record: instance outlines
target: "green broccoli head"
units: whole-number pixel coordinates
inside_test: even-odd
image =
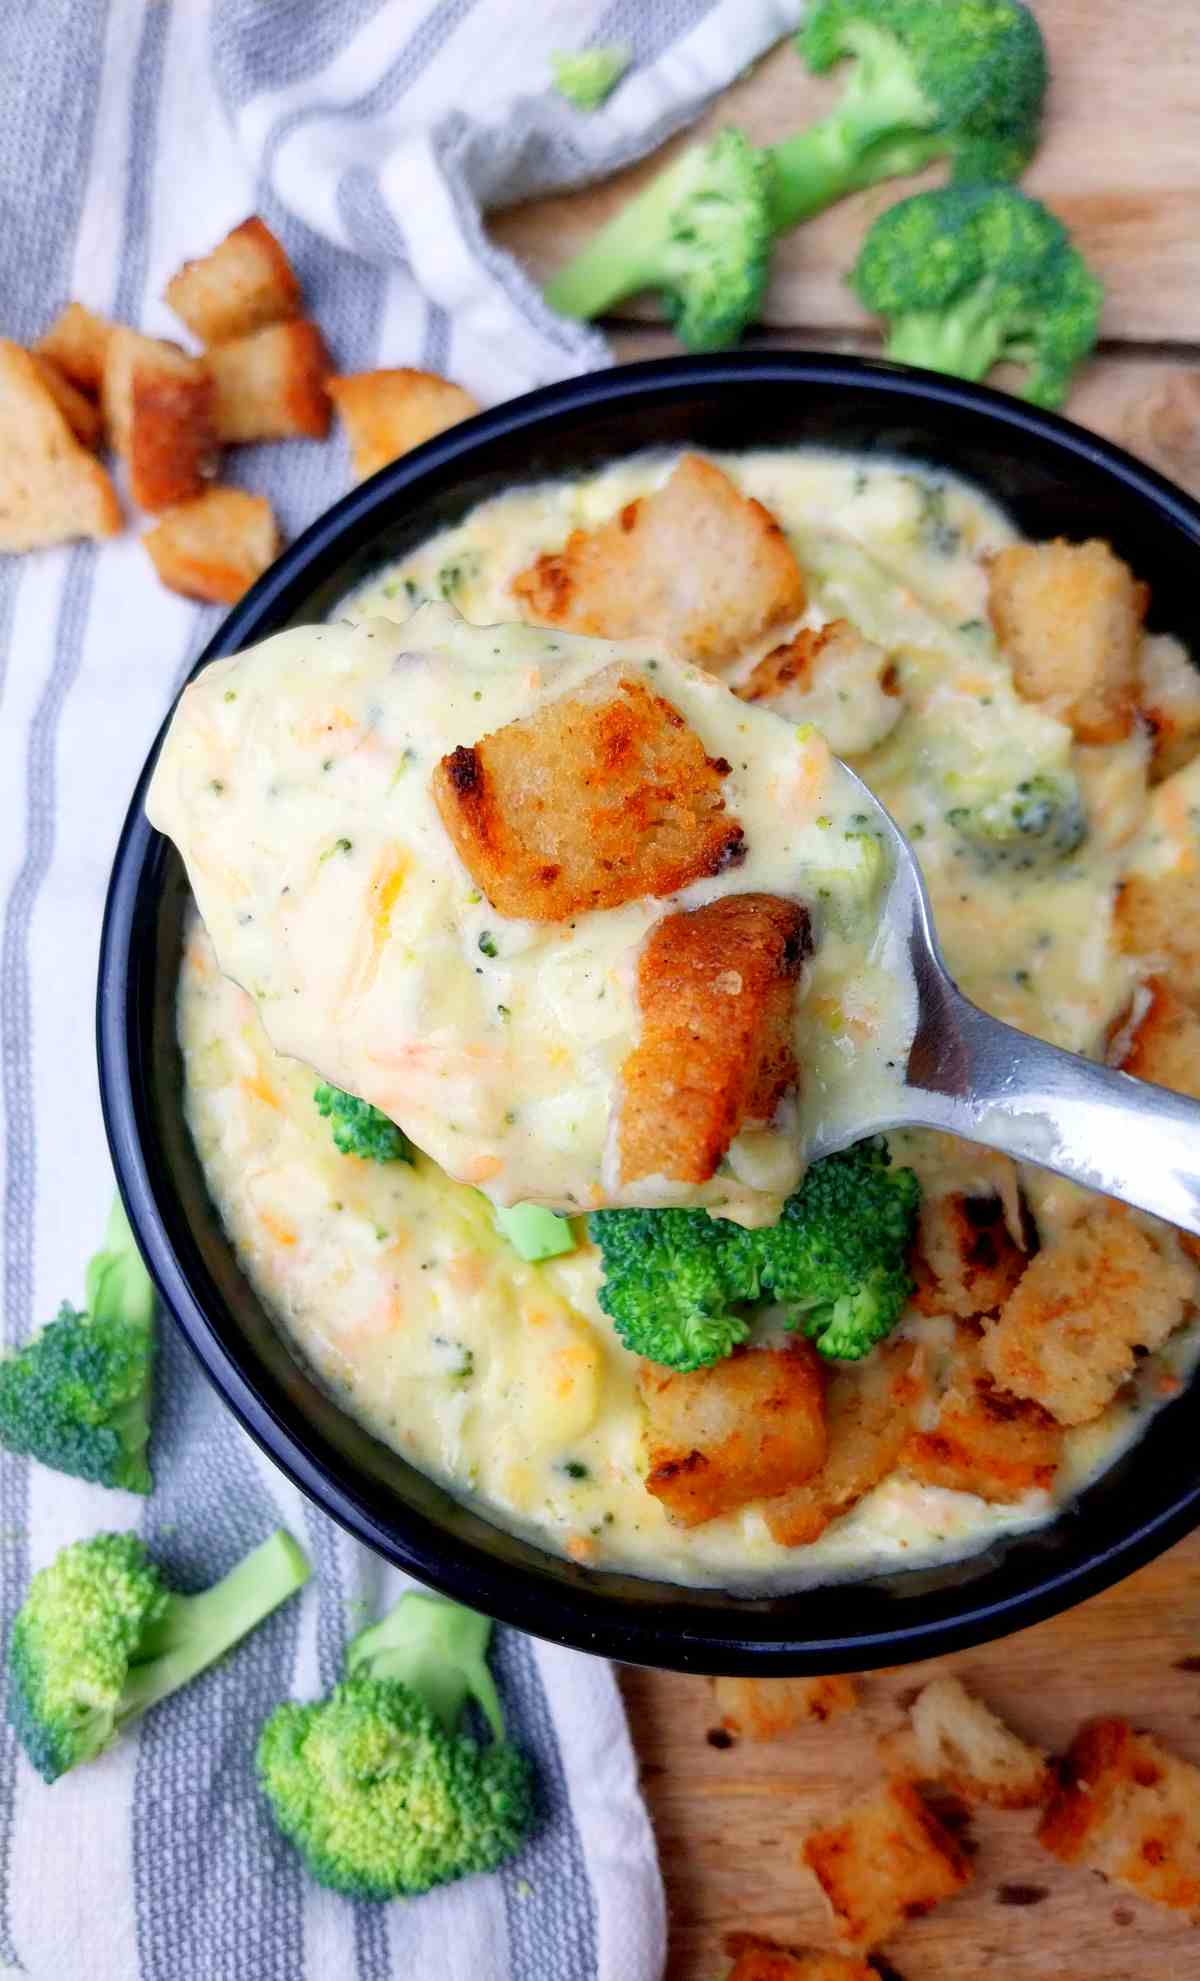
[[[769,219],[770,166],[737,129],[726,129],[707,143],[691,146],[658,176],[553,277],[545,292],[552,307],[573,318],[593,318],[632,293],[646,289],[657,291],[669,320],[683,343],[695,350],[710,350],[733,342],[758,314],[766,285],[771,231]]]
[[[589,1234],[603,1253],[605,1277],[597,1297],[627,1349],[650,1360],[683,1372],[699,1369],[723,1357],[749,1337],[749,1321],[735,1308],[754,1299],[758,1293],[750,1235],[728,1221],[711,1218],[705,1210],[604,1210],[589,1217]]]
[[[1018,0],[817,0],[796,43],[810,68],[821,74],[848,58],[854,65],[844,96],[830,118],[771,149],[774,167],[773,218],[776,231],[793,225],[854,190],[919,170],[936,158],[949,157],[955,178],[1006,180],[1019,178],[1036,145],[1046,81],[1045,48],[1035,18]]]
[[[359,1634],[348,1649],[346,1678],[325,1699],[306,1704],[287,1702],[270,1714],[256,1749],[260,1783],[279,1829],[298,1849],[317,1882],[353,1897],[380,1900],[421,1893],[470,1873],[492,1870],[518,1850],[534,1821],[532,1776],[526,1757],[504,1739],[500,1705],[486,1659],[491,1623],[454,1604],[416,1593],[406,1595],[379,1624]],[[494,1737],[482,1745],[460,1729],[464,1706],[471,1697],[480,1704]]]
[[[1058,862],[1076,851],[1088,834],[1087,818],[1077,778],[1069,771],[1037,772],[970,805],[954,805],[947,813],[947,820],[988,864],[1014,864],[1026,869]]]
[[[86,1272],[87,1312],[63,1303],[56,1318],[19,1351],[0,1360],[0,1445],[61,1471],[103,1485],[147,1494],[153,1486],[146,1456],[154,1340],[154,1293],[119,1201],[114,1200],[103,1249],[92,1256]]]
[[[565,99],[582,111],[593,111],[604,103],[629,68],[633,53],[628,44],[612,44],[571,52],[552,54],[551,63],[554,86]]]
[[[906,1260],[914,1233],[921,1190],[912,1170],[892,1168],[886,1141],[876,1137],[811,1165],[798,1191],[789,1198],[777,1225],[758,1235],[763,1253],[762,1278],[772,1300],[786,1308],[791,1319],[827,1358],[860,1359],[893,1329],[913,1288]]]
[[[279,1530],[209,1591],[189,1598],[171,1593],[137,1535],[108,1532],[69,1546],[33,1578],[10,1635],[8,1658],[8,1718],[32,1763],[47,1783],[103,1752],[134,1719],[215,1661],[307,1579],[308,1563],[289,1536]]]
[[[411,1148],[404,1134],[390,1118],[371,1104],[329,1084],[321,1083],[314,1091],[313,1098],[319,1113],[330,1120],[335,1147],[343,1154],[375,1162],[412,1161]]]
[[[1055,216],[1039,203],[1010,186],[962,184],[916,195],[884,212],[868,232],[851,279],[863,304],[890,320],[885,354],[893,360],[980,380],[1003,358],[1026,365],[1024,396],[1045,407],[1062,404],[1074,369],[1089,352],[1097,335],[1104,292]]]
[[[598,1297],[625,1345],[640,1356],[680,1371],[692,1371],[720,1359],[747,1340],[754,1303],[781,1305],[824,1355],[845,1359],[860,1358],[893,1328],[913,1286],[905,1263],[915,1227],[919,1188],[912,1171],[891,1168],[886,1142],[876,1138],[813,1164],[774,1226],[750,1231],[697,1210],[618,1210],[593,1213],[588,1231],[602,1251],[605,1276]]]

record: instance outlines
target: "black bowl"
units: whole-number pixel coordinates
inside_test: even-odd
[[[1115,1582],[1200,1522],[1200,1390],[1185,1391],[1157,1416],[1149,1433],[1051,1525],[952,1564],[885,1574],[799,1593],[748,1598],[578,1567],[492,1525],[376,1441],[319,1388],[287,1347],[240,1271],[212,1208],[184,1122],[173,1008],[186,886],[179,857],[143,818],[149,764],[135,793],[116,856],[102,937],[98,1001],[100,1082],[111,1152],[131,1222],[165,1302],[219,1390],[253,1436],[312,1499],[370,1547],[448,1595],[539,1635],[627,1661],[708,1672],[809,1673],[871,1668],[952,1651],[1033,1623]],[[316,521],[230,615],[198,665],[287,627],[323,618],[361,578],[513,483],[583,471],[641,448],[684,443],[713,448],[805,443],[906,455],[962,473],[1000,501],[1029,536],[1107,537],[1153,590],[1152,622],[1200,648],[1200,508],[1124,453],[1061,420],[993,392],[879,364],[780,354],[638,364],[539,391],[458,426],[384,470]]]

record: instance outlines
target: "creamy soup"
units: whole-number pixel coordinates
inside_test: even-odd
[[[665,482],[673,460],[647,454],[584,479],[510,490],[431,540],[349,602],[345,626],[299,633],[205,671],[189,743],[161,775],[155,813],[183,842],[202,911],[189,925],[178,1001],[189,1119],[212,1194],[251,1281],[318,1378],[380,1438],[495,1518],[582,1562],[733,1588],[808,1581],[953,1557],[1043,1521],[1128,1441],[1191,1368],[1197,1331],[1189,1322],[1140,1367],[1101,1418],[1067,1431],[1055,1486],[1006,1501],[930,1485],[896,1469],[807,1547],[773,1540],[761,1503],[685,1529],[648,1492],[639,1369],[597,1304],[602,1263],[577,1215],[573,1252],[532,1266],[497,1231],[492,1205],[535,1196],[568,1212],[622,1199],[603,1163],[615,1069],[634,1029],[628,961],[664,904],[633,903],[562,937],[535,924],[496,926],[444,845],[424,789],[388,815],[404,777],[529,706],[529,699],[592,672],[612,651],[533,630],[491,632],[516,616],[512,580],[536,558]],[[1019,697],[988,625],[986,558],[1014,539],[1006,517],[971,488],[913,464],[781,450],[721,458],[726,473],[776,515],[807,577],[806,626],[846,619],[888,656],[886,677],[859,643],[812,681],[742,710],[731,750],[725,689],[642,641],[635,656],[730,767],[728,805],[747,823],[750,869],[696,884],[693,901],[730,887],[796,890],[839,861],[853,807],[821,738],[861,773],[915,840],[951,970],[978,1003],[1031,1033],[1093,1055],[1136,999],[1139,971],[1113,935],[1112,898],[1121,873],[1154,862],[1162,826],[1149,795],[1146,735],[1081,748],[1065,724]],[[735,1143],[718,1177],[688,1197],[751,1223],[770,1216],[802,1165],[804,1131],[836,1084],[893,1078],[911,1035],[911,996],[848,913],[829,916],[795,1010],[803,1095],[792,1115]],[[1075,781],[1087,834],[1067,859],[1035,863],[963,834],[962,816],[1030,777]],[[313,1102],[314,1068],[393,1114],[425,1154],[383,1165],[339,1155]],[[929,1133],[892,1134],[893,1160],[913,1166],[927,1191],[997,1192],[1018,1231],[1017,1177],[997,1157]],[[377,920],[402,816],[407,863],[397,889],[419,879],[435,899],[416,956],[387,958]],[[424,1084],[418,1047],[431,1022],[458,1028],[457,1047],[487,1041],[496,1077]],[[924,1347],[935,1423],[939,1377],[954,1361],[954,1319],[923,1301],[899,1331]],[[1079,1214],[1079,1192],[1032,1169],[1018,1179],[1044,1244]],[[724,679],[744,684],[780,631],[744,651]],[[432,602],[442,600],[500,650],[487,654]],[[254,720],[223,732],[231,696],[254,699]],[[377,1060],[388,1031],[408,1047],[399,1072]],[[311,657],[322,639],[336,655],[340,692]]]

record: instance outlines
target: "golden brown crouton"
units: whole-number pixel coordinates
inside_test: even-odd
[[[1005,1504],[1033,1489],[1049,1490],[1063,1458],[1063,1429],[1039,1404],[998,1387],[983,1365],[977,1342],[960,1330],[958,1354],[950,1383],[942,1398],[936,1424],[930,1430],[913,1430],[899,1459],[903,1469],[927,1484],[973,1493],[986,1500]]]
[[[624,1184],[652,1175],[695,1184],[709,1180],[742,1126],[767,1124],[796,1078],[793,1023],[795,987],[811,945],[809,915],[799,904],[766,894],[729,895],[696,910],[667,916],[650,931],[639,957],[637,982],[641,1024],[639,1041],[624,1061],[618,1132],[619,1175]]]
[[[102,435],[103,424],[99,408],[95,401],[73,383],[56,363],[35,350],[31,352],[39,377],[81,445],[93,452],[98,446]]]
[[[371,371],[329,379],[328,390],[348,435],[356,478],[363,480],[427,440],[480,411],[478,402],[465,390],[439,375],[410,368]]]
[[[232,230],[219,245],[202,258],[185,263],[168,284],[164,293],[167,304],[205,345],[215,345],[247,335],[266,326],[301,314],[301,289],[282,245],[262,220],[253,215]]]
[[[329,427],[330,405],[326,384],[330,364],[318,329],[308,320],[297,319],[269,326],[216,347],[206,355],[214,387],[214,426],[220,442],[237,443],[296,437],[323,438]]]
[[[1170,1753],[1151,1736],[1136,1732],[1126,1721],[1117,1718],[1096,1720],[1079,1730],[1064,1760],[1061,1786],[1055,1791],[1039,1831],[1039,1842],[1064,1862],[1082,1864],[1163,1905],[1200,1917],[1200,1769]]]
[[[810,1834],[803,1847],[803,1858],[818,1879],[831,1906],[840,1936],[850,1945],[866,1952],[885,1943],[905,1920],[924,1914],[965,1887],[971,1880],[973,1870],[963,1850],[908,1781],[894,1779],[852,1807],[840,1822]]]
[[[825,1453],[823,1406],[824,1373],[819,1358],[807,1343],[797,1342],[785,1349],[742,1350],[710,1366],[688,1373],[673,1372],[648,1362],[641,1365],[640,1386],[647,1413],[648,1491],[662,1502],[675,1523],[687,1527],[698,1525],[787,1489],[819,1468]]]
[[[1200,752],[1200,672],[1181,643],[1169,635],[1148,635],[1143,638],[1139,654],[1138,681],[1138,708],[1152,733],[1152,780],[1159,781],[1186,765]]]
[[[721,784],[730,767],[723,759],[711,759],[675,707],[651,691],[642,677],[616,663],[589,678],[580,687],[441,760],[433,775],[433,792],[446,830],[476,884],[500,914],[554,922],[588,910],[610,908],[640,897],[670,894],[703,876],[718,873],[742,856],[743,828],[726,811]]]
[[[789,687],[807,695],[821,674],[832,671],[852,659],[857,662],[865,649],[869,650],[883,693],[895,698],[899,695],[898,674],[885,649],[870,641],[847,619],[835,619],[818,629],[802,628],[787,642],[771,650],[736,689],[744,700],[776,699]]]
[[[826,1391],[827,1456],[821,1468],[810,1480],[773,1500],[763,1511],[772,1537],[783,1546],[807,1546],[893,1470],[929,1390],[923,1349],[911,1342],[900,1340],[884,1344],[863,1362],[835,1366]]]
[[[1119,1060],[1120,1070],[1192,1098],[1200,1099],[1200,1009],[1183,997],[1163,978],[1150,978],[1142,989],[1143,1007],[1132,1028],[1125,1027],[1123,1052]]]
[[[106,352],[112,325],[77,302],[70,302],[34,346],[35,351],[57,365],[63,374],[82,391],[91,395],[97,395],[101,388]]]
[[[752,1934],[734,1933],[726,1936],[724,1942],[725,1952],[736,1962],[725,1981],[879,1981],[876,1969],[853,1958],[822,1950],[789,1950]]]
[[[774,1740],[806,1724],[821,1723],[856,1706],[859,1694],[854,1678],[839,1675],[808,1678],[757,1679],[746,1677],[719,1677],[714,1680],[714,1693],[723,1728],[756,1741]]]
[[[235,604],[272,562],[278,550],[278,532],[268,500],[233,488],[215,486],[195,500],[169,510],[142,539],[163,584],[192,598],[218,603]]]
[[[1186,859],[1159,873],[1128,872],[1120,882],[1115,907],[1115,928],[1125,951],[1151,961],[1157,971],[1168,974],[1177,985],[1200,986],[1200,860]],[[1168,783],[1158,788],[1166,792]]]
[[[1012,1732],[984,1703],[969,1694],[958,1679],[946,1675],[925,1686],[910,1710],[910,1727],[879,1742],[881,1756],[889,1769],[922,1782],[938,1783],[969,1804],[985,1803],[1002,1808],[1040,1807],[1051,1790],[1051,1774],[1044,1755]]]
[[[717,670],[754,641],[804,611],[805,581],[777,521],[760,503],[743,495],[720,469],[700,456],[687,454],[660,490],[628,503],[615,517],[593,531],[575,530],[560,553],[546,553],[514,580],[513,590],[529,620],[601,637],[658,636],[687,660]]]
[[[1182,1321],[1195,1276],[1169,1246],[1169,1234],[1157,1245],[1122,1207],[1102,1200],[1079,1221],[1039,1251],[995,1322],[986,1325],[982,1346],[983,1361],[997,1385],[1042,1404],[1061,1424],[1080,1424],[1099,1416],[1133,1368],[1136,1348],[1158,1348]]]
[[[1011,661],[1016,689],[1026,700],[1047,703],[1085,743],[1110,743],[1128,734],[1133,724],[1137,685],[1137,661],[1148,594],[1106,542],[1093,539],[1078,545],[1059,539],[1043,544],[1017,543],[999,552],[990,568],[989,608],[997,639]]]
[[[998,1196],[975,1197],[955,1192],[922,1198],[913,1268],[916,1285],[912,1301],[922,1312],[967,1318],[994,1311],[1010,1294],[1027,1266],[1027,1254],[1016,1244],[1007,1227],[1004,1205]]]
[[[108,343],[103,383],[104,415],[114,447],[128,463],[131,494],[140,507],[153,511],[188,501],[202,493],[215,472],[217,456],[213,420],[213,384],[205,361],[187,356],[175,346],[121,326],[114,326]]]
[[[0,339],[0,552],[18,552],[84,537],[96,538],[114,535],[121,527],[120,507],[110,479],[98,462],[79,444],[44,381],[34,357],[15,344]]]

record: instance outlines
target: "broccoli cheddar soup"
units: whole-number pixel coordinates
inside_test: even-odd
[[[1145,588],[1105,543],[1029,545],[975,489],[917,463],[785,449],[727,456],[642,455],[582,479],[519,487],[482,504],[358,592],[336,624],[288,633],[205,671],[182,698],[147,805],[184,854],[194,894],[178,994],[188,1120],[214,1201],[248,1276],[305,1363],[371,1432],[490,1515],[581,1562],[731,1588],[791,1584],[953,1557],[1045,1520],[1133,1437],[1188,1376],[1197,1349],[1198,1247],[1185,1234],[984,1149],[915,1129],[806,1165],[823,1110],[850,1094],[881,1120],[901,1085],[916,1016],[912,982],[878,927],[887,862],[842,759],[880,796],[917,847],[951,972],[981,1006],[1034,1035],[1200,1096],[1200,682],[1177,641],[1145,630]]]

